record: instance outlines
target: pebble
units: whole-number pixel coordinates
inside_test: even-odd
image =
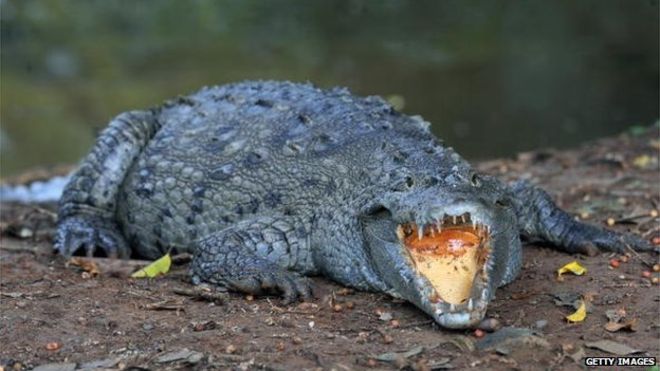
[[[47,364],[41,365],[34,368],[33,370],[38,371],[71,371],[75,370],[77,366],[76,363],[49,363]]]
[[[482,320],[477,327],[482,331],[491,332],[495,331],[501,328],[502,326],[501,322],[498,319],[494,318],[487,318],[483,320]]]
[[[542,329],[547,326],[548,322],[547,320],[539,320],[535,322],[535,327],[539,329]]]

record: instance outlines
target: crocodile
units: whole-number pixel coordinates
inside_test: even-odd
[[[381,292],[409,301],[446,328],[470,328],[482,321],[497,288],[512,281],[520,271],[522,260],[521,237],[542,241],[571,253],[592,254],[596,251],[654,250],[648,241],[579,222],[556,206],[546,192],[524,180],[507,184],[491,176],[475,172],[469,163],[429,132],[429,123],[418,116],[403,115],[378,96],[356,97],[344,88],[320,89],[311,84],[269,81],[250,81],[204,88],[190,95],[174,98],[157,107],[122,113],[111,121],[66,185],[59,203],[55,248],[66,257],[78,252],[124,258],[134,254],[152,260],[168,252],[191,252],[190,276],[193,284],[207,283],[250,294],[279,294],[286,303],[312,297],[312,286],[308,276],[319,275],[360,290]]]

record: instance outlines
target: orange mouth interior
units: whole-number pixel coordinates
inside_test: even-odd
[[[477,226],[462,225],[439,229],[434,225],[424,227],[421,235],[417,233],[417,228],[413,223],[398,227],[397,234],[409,252],[416,270],[429,281],[435,289],[439,299],[451,304],[460,304],[469,299],[476,275],[482,271],[488,255],[488,249],[486,245],[487,235],[484,229]]]

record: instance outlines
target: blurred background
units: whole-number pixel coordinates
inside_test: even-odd
[[[3,177],[31,167],[76,162],[89,150],[96,134],[114,115],[127,110],[156,105],[170,97],[191,92],[203,86],[249,79],[282,79],[313,82],[323,87],[347,86],[358,95],[382,95],[410,114],[420,114],[432,123],[432,130],[469,159],[489,158],[542,147],[564,148],[592,138],[610,135],[652,124],[659,116],[659,1],[649,0],[409,1],[387,0],[260,0],[161,0],[157,1],[55,0],[0,0],[1,71],[0,76],[0,152]]]

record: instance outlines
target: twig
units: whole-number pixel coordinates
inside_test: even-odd
[[[178,295],[187,296],[197,300],[203,300],[216,303],[217,304],[224,304],[227,299],[227,295],[223,293],[213,292],[200,289],[193,289],[175,288],[171,291]]]
[[[141,307],[148,310],[166,310],[185,311],[183,303],[179,301],[167,300],[145,304]]]

